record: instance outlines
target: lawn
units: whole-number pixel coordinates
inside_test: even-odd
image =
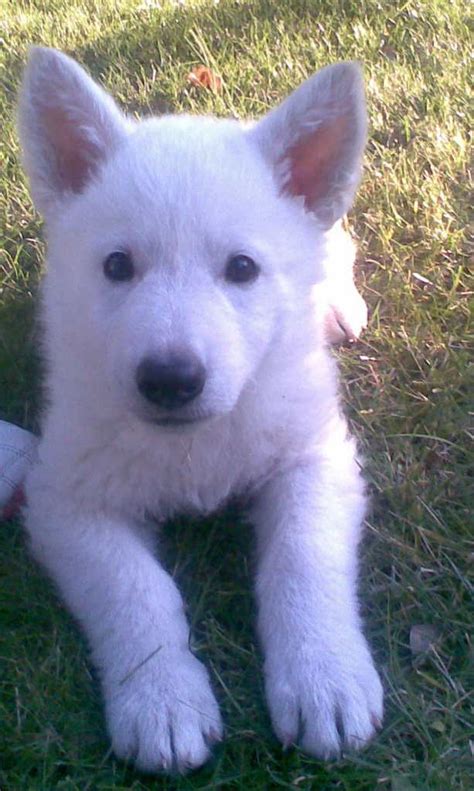
[[[472,245],[468,242],[469,25],[465,0],[281,0],[191,0],[176,3],[150,0],[0,0],[0,111],[2,119],[0,158],[0,417],[37,430],[41,379],[34,318],[44,249],[40,218],[34,213],[21,169],[14,120],[15,97],[28,44],[54,45],[77,57],[133,114],[176,110],[242,117],[260,114],[320,66],[341,59],[357,59],[364,63],[370,120],[365,177],[349,221],[359,242],[358,282],[371,310],[370,326],[359,344],[338,351],[346,410],[363,451],[372,501],[362,553],[361,592],[366,628],[387,691],[384,732],[365,752],[325,765],[294,751],[283,753],[272,734],[264,703],[260,658],[253,631],[251,530],[233,510],[202,523],[183,520],[168,526],[163,539],[163,553],[189,604],[194,648],[210,667],[226,723],[226,739],[210,765],[185,778],[146,778],[114,760],[108,748],[96,682],[88,666],[86,645],[49,585],[27,555],[21,526],[13,521],[0,524],[0,787],[2,791],[144,789],[233,789],[243,791],[286,788],[361,791],[447,791],[471,788],[474,735],[472,712],[472,583],[469,579],[473,458],[469,419],[474,381],[469,366]],[[186,79],[188,72],[199,63],[210,67],[223,78],[223,93],[196,89]],[[430,634],[424,650],[413,650],[422,626]]]

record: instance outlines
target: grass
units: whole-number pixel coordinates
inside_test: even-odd
[[[108,750],[97,687],[89,669],[84,643],[49,585],[28,557],[19,524],[3,523],[0,529],[0,651],[2,666],[0,705],[0,783],[1,791],[142,789],[345,789],[349,791],[445,791],[471,788],[470,764],[474,742],[470,671],[472,581],[469,576],[473,457],[469,421],[469,390],[473,383],[469,362],[472,247],[468,247],[468,129],[469,43],[467,5],[463,0],[370,0],[208,1],[179,3],[144,0],[3,0],[0,9],[0,110],[3,121],[0,148],[0,416],[37,429],[39,375],[33,326],[38,279],[44,253],[39,219],[32,208],[20,167],[14,124],[15,96],[28,43],[59,46],[84,63],[132,112],[149,113],[169,109],[243,116],[261,113],[319,66],[341,58],[357,58],[365,64],[371,130],[365,177],[351,220],[360,242],[359,285],[371,308],[371,326],[359,345],[339,352],[346,409],[364,452],[373,505],[363,550],[362,595],[368,634],[385,681],[387,709],[384,731],[370,748],[339,763],[321,764],[295,751],[283,754],[272,735],[262,696],[261,662],[254,642],[250,531],[232,511],[201,524],[182,520],[168,527],[164,540],[166,559],[189,601],[196,650],[210,666],[227,725],[227,737],[210,765],[186,778],[145,778],[114,760]],[[214,68],[224,79],[223,95],[192,89],[185,76],[199,62]],[[413,656],[409,643],[413,626],[431,625],[438,639],[424,655]]]

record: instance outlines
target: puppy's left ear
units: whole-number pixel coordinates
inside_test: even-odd
[[[131,124],[121,112],[112,99],[75,61],[54,49],[33,46],[30,51],[19,99],[18,118],[24,165],[30,181],[32,195],[37,208],[47,219],[61,208],[68,197],[82,191],[127,135]]]
[[[365,145],[367,124],[363,83],[360,67],[356,63],[346,62],[324,68],[298,88],[281,104],[250,129],[248,133],[255,141],[266,159],[273,168],[282,193],[303,198],[306,208],[314,213],[322,226],[327,228],[346,213],[352,202],[360,177],[362,156]]]

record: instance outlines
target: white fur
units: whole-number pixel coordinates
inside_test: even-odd
[[[326,227],[346,210],[357,180],[366,127],[361,85],[356,67],[349,64],[322,71],[263,121],[248,129],[233,121],[172,116],[131,124],[80,68],[58,52],[39,49],[30,58],[20,103],[20,126],[27,170],[46,217],[49,254],[43,297],[48,402],[37,463],[27,479],[27,524],[35,553],[55,579],[69,607],[85,629],[102,680],[108,725],[114,750],[146,771],[199,766],[208,756],[211,743],[222,736],[222,723],[205,669],[190,652],[183,603],[175,585],[154,556],[147,521],[149,513],[161,521],[180,511],[208,513],[234,494],[250,494],[259,547],[257,582],[259,634],[264,652],[267,696],[275,731],[284,744],[296,742],[314,756],[328,757],[367,743],[382,715],[382,689],[360,628],[356,595],[356,551],[364,509],[364,495],[354,449],[338,406],[336,370],[324,344],[324,315],[352,288],[352,253],[339,228]],[[208,375],[202,394],[179,412],[196,421],[178,429],[154,424],[163,415],[139,396],[134,377],[138,364],[147,354],[164,355],[174,348],[189,350],[204,362]],[[327,204],[310,206],[288,188],[288,168],[299,154],[294,142],[337,120],[339,105],[352,132],[350,145],[344,141]],[[117,248],[131,251],[138,272],[132,282],[110,283],[101,271],[104,258]],[[223,275],[228,257],[237,253],[249,254],[261,267],[260,277],[249,285],[228,284]],[[340,249],[342,261],[332,276],[325,271]],[[364,319],[343,317],[353,335]],[[307,115],[317,105],[332,112],[319,111],[316,125]]]

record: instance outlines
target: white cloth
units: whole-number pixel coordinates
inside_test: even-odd
[[[33,434],[10,423],[0,420],[0,510],[6,505],[16,490],[21,484],[26,474],[28,468],[33,462],[35,455],[38,439]]]

